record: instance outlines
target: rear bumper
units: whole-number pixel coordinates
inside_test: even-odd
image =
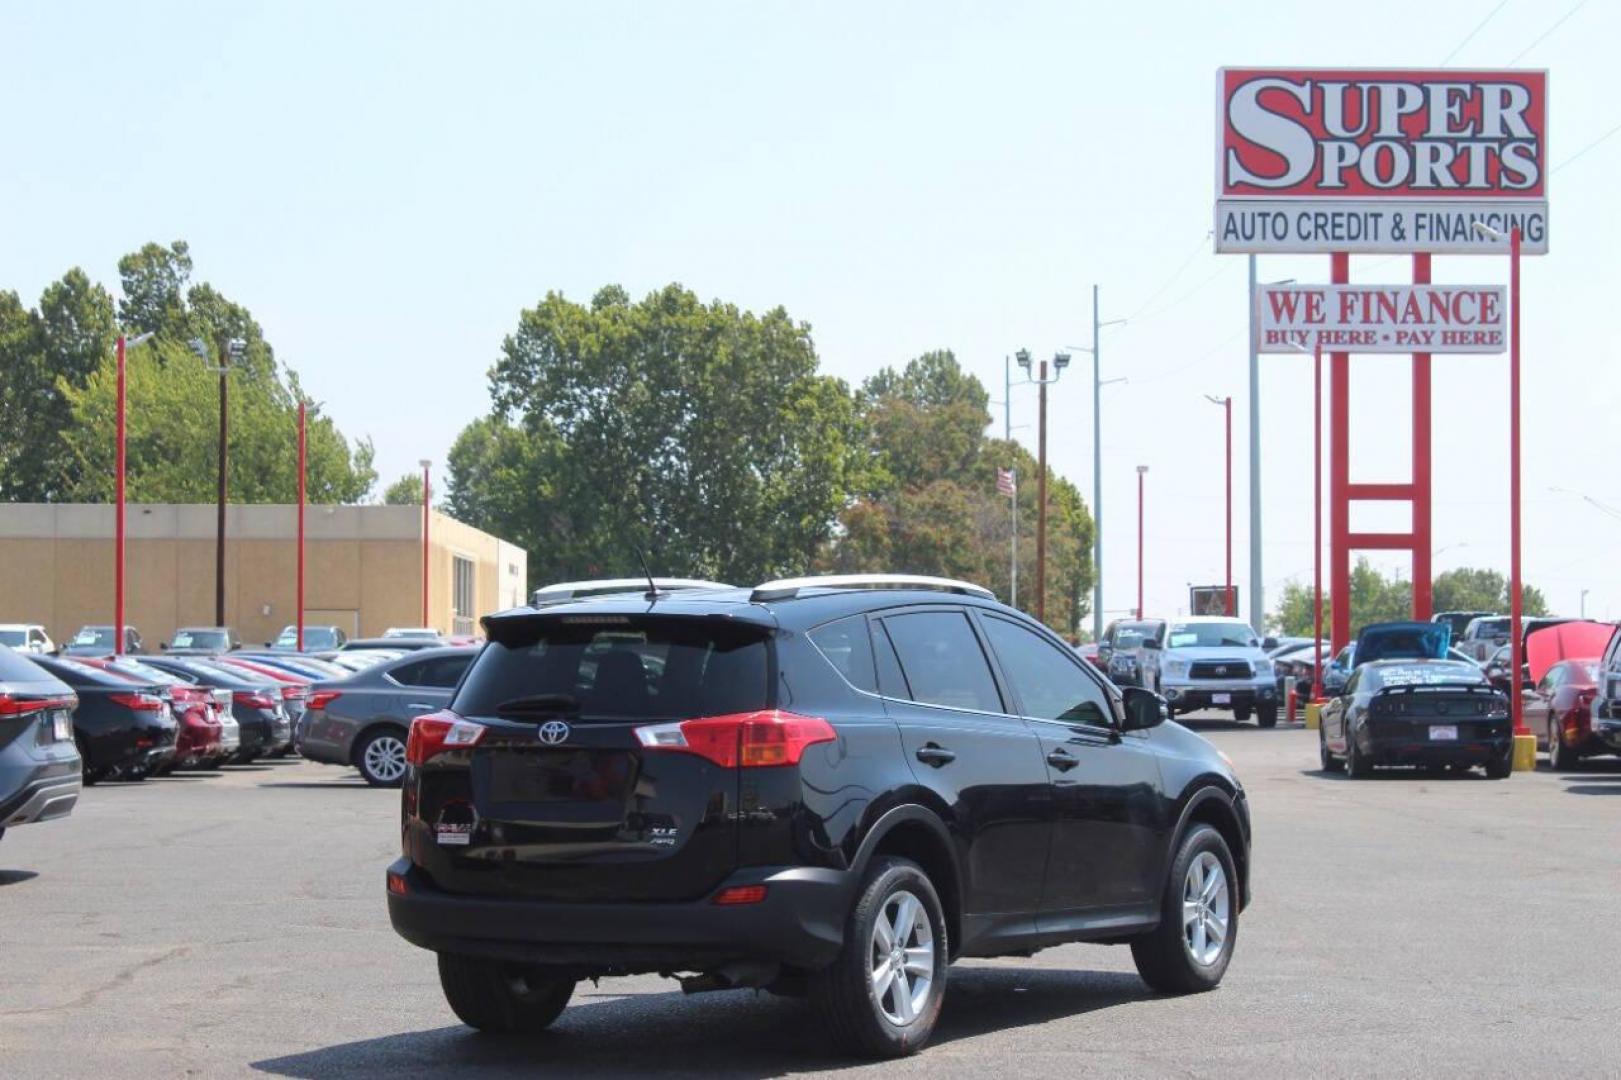
[[[1512,735],[1505,735],[1500,737],[1454,741],[1425,741],[1404,737],[1366,738],[1365,752],[1371,763],[1382,765],[1481,764],[1489,760],[1512,752]]]
[[[406,893],[387,893],[390,918],[397,933],[422,949],[570,968],[582,976],[663,971],[705,971],[735,961],[771,962],[809,969],[825,967],[838,953],[855,885],[847,872],[815,868],[758,867],[739,871],[718,887],[765,884],[767,897],[756,904],[722,906],[703,900],[679,903],[563,903],[484,898],[443,892],[404,856],[389,866],[388,875],[404,879]]]
[[[40,822],[68,816],[75,806],[80,795],[82,782],[77,767],[73,772],[64,774],[53,767],[46,767],[11,796],[0,808],[0,828]]]

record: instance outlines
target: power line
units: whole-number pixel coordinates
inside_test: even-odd
[[[1135,319],[1178,280],[1183,273],[1204,250],[1213,233],[1208,230],[1195,247],[1164,283],[1144,300],[1135,310],[1126,317],[1128,322]]]
[[[1508,62],[1508,66],[1515,64],[1555,31],[1587,4],[1588,0],[1577,0],[1573,7],[1563,16],[1557,20],[1545,31]]]
[[[1508,4],[1509,0],[1501,0],[1463,39],[1441,62],[1441,66],[1446,65]]]
[[[1557,172],[1572,163],[1597,146],[1621,131],[1621,124],[1618,124],[1551,169],[1550,174]]]

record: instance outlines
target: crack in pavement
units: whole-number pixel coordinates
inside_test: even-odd
[[[116,972],[112,978],[103,984],[87,989],[76,998],[66,1003],[33,1008],[0,1012],[0,1017],[12,1017],[65,1011],[93,1004],[98,997],[121,986],[129,984],[139,972],[166,962],[189,954],[192,947],[183,945],[174,947],[157,956],[148,958],[128,966]]]

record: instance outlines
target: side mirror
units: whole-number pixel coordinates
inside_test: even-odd
[[[1276,649],[1279,644],[1278,639],[1274,636],[1267,636],[1262,639],[1261,647],[1266,650]]]
[[[1146,730],[1158,726],[1169,718],[1169,709],[1165,700],[1151,691],[1138,687],[1125,687],[1122,692],[1125,709],[1125,717],[1122,727],[1124,731]]]
[[[160,651],[167,651],[170,647],[167,642],[160,642]]]
[[[1159,651],[1162,647],[1161,643],[1155,638],[1145,638],[1140,645],[1144,650]]]

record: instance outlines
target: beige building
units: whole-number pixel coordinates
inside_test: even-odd
[[[374,636],[390,626],[417,626],[422,621],[422,514],[420,506],[307,506],[306,511],[305,625],[335,624],[351,636]],[[41,622],[58,643],[64,643],[83,624],[111,624],[114,617],[114,506],[98,504],[12,504],[0,504],[0,622]],[[216,507],[209,505],[130,504],[126,513],[126,619],[153,649],[181,626],[214,624]],[[296,506],[290,505],[229,505],[227,512],[225,615],[245,644],[267,642],[295,620]],[[429,625],[446,633],[476,633],[479,616],[525,602],[527,552],[435,511],[430,514],[428,554]]]

